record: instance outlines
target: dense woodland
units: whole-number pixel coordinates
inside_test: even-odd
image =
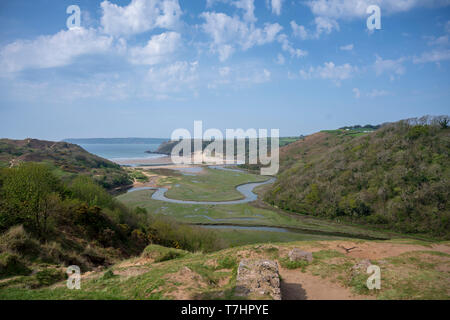
[[[323,132],[310,136],[283,149],[281,156],[281,170],[278,181],[264,197],[267,202],[289,211],[339,220],[345,220],[374,225],[404,233],[425,234],[450,239],[450,209],[449,202],[450,180],[450,130],[448,126],[448,117],[425,117],[420,119],[412,119],[385,125],[377,131],[362,135],[352,134],[345,130]]]

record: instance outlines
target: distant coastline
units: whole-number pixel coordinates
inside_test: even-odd
[[[121,165],[133,165],[137,163],[144,163],[149,160],[161,158],[165,156],[165,155],[160,154],[158,150],[160,146],[168,141],[167,139],[159,138],[96,138],[78,139],[70,138],[63,141],[66,142],[78,145],[87,151],[91,153]]]
[[[161,144],[170,140],[165,138],[136,138],[133,137],[129,138],[75,138],[71,138],[62,140],[65,142],[76,144]]]

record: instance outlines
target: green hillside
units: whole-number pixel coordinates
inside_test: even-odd
[[[448,126],[448,117],[416,119],[385,125],[377,131],[350,135],[346,129],[318,133],[288,146],[281,151],[281,169],[277,183],[265,195],[265,201],[289,211],[339,220],[346,220],[369,224],[406,233],[425,234],[450,239],[450,208],[449,204],[450,176],[450,130]]]
[[[20,140],[0,139],[0,167],[6,167],[15,166],[23,162],[35,162],[46,163],[50,165],[54,168],[55,173],[62,177],[66,180],[70,180],[80,173],[91,176],[101,185],[105,188],[110,190],[127,186],[132,183],[127,174],[120,166],[110,161],[89,153],[77,145],[65,142],[54,142],[32,139]]]

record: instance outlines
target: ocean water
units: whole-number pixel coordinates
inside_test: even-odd
[[[146,153],[146,151],[156,151],[161,144],[168,139],[150,138],[92,138],[90,139],[67,139],[63,141],[79,145],[87,151],[103,158],[113,161],[121,161],[141,159],[161,158],[161,155],[151,154]]]
[[[141,159],[158,158],[162,155],[158,155],[145,153],[147,151],[156,151],[161,143],[153,144],[123,144],[125,143],[117,144],[94,144],[78,143],[82,148],[91,153],[112,161]]]

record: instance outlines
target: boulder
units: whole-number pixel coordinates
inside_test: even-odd
[[[371,261],[367,259],[363,259],[353,266],[352,267],[352,277],[353,277],[360,274],[364,274],[367,272],[367,268],[372,265]]]
[[[303,251],[297,248],[294,248],[294,249],[290,251],[288,255],[290,260],[293,261],[297,261],[304,260],[308,262],[309,263],[313,261],[313,258],[312,253]]]
[[[274,300],[281,300],[280,281],[278,266],[275,261],[265,260],[242,260],[239,265],[237,274],[236,295],[246,297],[254,297],[256,298],[265,296],[269,296]]]

